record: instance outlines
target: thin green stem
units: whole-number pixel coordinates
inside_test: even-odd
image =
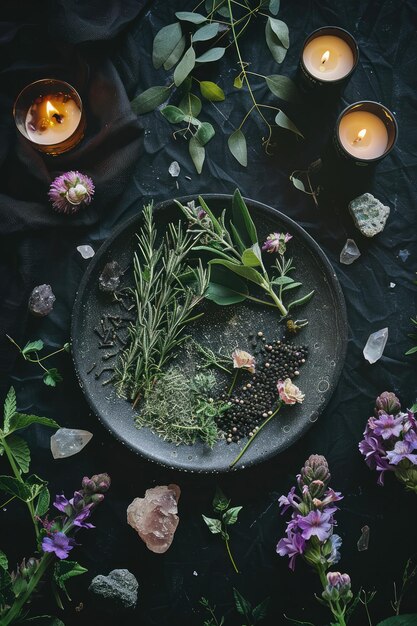
[[[339,599],[333,602],[330,600],[326,600],[327,604],[333,615],[337,620],[338,626],[346,626],[345,617],[344,619],[345,609],[340,606]],[[326,574],[324,568],[320,565],[316,565],[316,570],[320,578],[321,583],[324,591],[328,585]]]
[[[286,309],[281,300],[275,293],[270,283],[268,286],[268,290],[267,290],[271,298],[272,298],[280,312],[285,317],[288,313],[287,309]]]
[[[239,573],[239,571],[232,555],[229,544],[228,539],[225,537],[224,539],[228,554],[231,562],[236,573]]]
[[[245,298],[263,305],[268,306],[275,308],[276,308],[276,305],[272,303],[265,301],[255,297],[248,294],[245,294],[241,292],[235,292],[238,293],[240,295],[245,296]]]
[[[235,368],[235,372],[233,377],[231,385],[228,391],[228,396],[230,397],[235,386],[239,372],[240,370],[237,368]]]
[[[259,427],[257,431],[250,437],[245,445],[240,452],[228,467],[233,468],[236,464],[242,457],[253,441],[262,429],[273,419],[280,409],[282,405],[282,401],[279,401],[278,405],[272,415],[265,419],[263,423]]]
[[[0,505],[0,508],[3,508],[16,498],[18,496],[12,496],[12,497],[7,500],[7,501]]]

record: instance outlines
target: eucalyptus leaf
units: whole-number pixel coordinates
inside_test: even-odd
[[[275,123],[279,126],[292,132],[298,135],[303,138],[305,138],[301,132],[297,127],[288,117],[284,112],[280,110],[275,118]]]
[[[275,18],[269,17],[268,21],[272,30],[277,38],[286,49],[288,49],[290,44],[289,39],[289,30],[287,24],[281,20]]]
[[[186,45],[186,37],[182,36],[178,43],[172,52],[163,65],[164,69],[168,71],[178,63],[184,52]]]
[[[170,93],[170,88],[165,86],[154,86],[146,90],[137,96],[131,103],[132,110],[141,115],[153,111],[158,106],[165,102],[168,98]]]
[[[202,104],[200,99],[195,95],[191,93],[187,93],[181,100],[178,106],[185,114],[197,118],[200,113],[202,108]]]
[[[12,435],[7,438],[7,444],[12,454],[15,461],[19,468],[22,473],[26,473],[29,471],[30,459],[30,452],[29,447],[26,441],[22,438],[17,435]]]
[[[194,135],[189,142],[189,152],[197,172],[199,174],[201,173],[205,158],[205,149]]]
[[[225,47],[213,47],[203,54],[195,59],[196,62],[201,63],[213,62],[218,60],[223,57],[225,51]]]
[[[266,84],[272,93],[279,98],[291,102],[300,102],[300,95],[298,90],[294,82],[289,78],[285,76],[279,75],[271,75],[265,77]]]
[[[274,59],[278,64],[282,63],[285,58],[287,52],[287,48],[283,45],[276,35],[274,31],[271,26],[270,20],[274,18],[268,18],[265,28],[265,36],[267,45]]]
[[[185,21],[190,22],[197,25],[207,21],[207,19],[204,15],[194,12],[190,12],[185,11],[181,12],[176,12],[175,15],[180,21]]]
[[[170,57],[181,41],[182,35],[180,23],[176,22],[165,26],[160,30],[159,30],[154,39],[153,44],[152,60],[155,69],[159,69]]]
[[[162,114],[169,122],[174,124],[182,122],[184,120],[185,116],[184,112],[179,108],[175,106],[169,105],[160,110]]]
[[[308,302],[313,296],[315,292],[313,289],[312,291],[307,294],[301,298],[290,303],[287,308],[289,312],[289,310],[297,306],[300,306]]]
[[[303,192],[306,192],[305,186],[302,180],[292,175],[291,174],[290,179],[291,181],[296,188]]]
[[[205,41],[209,40],[213,38],[218,34],[219,28],[219,22],[212,22],[212,23],[205,25],[200,28],[193,34],[192,39],[193,43],[198,42]]]
[[[10,387],[5,399],[4,404],[4,414],[3,412],[4,418],[3,429],[6,434],[9,431],[10,421],[13,416],[16,412],[16,396],[14,388]]]
[[[242,240],[246,244],[246,248],[251,246],[258,243],[258,237],[256,228],[246,204],[238,188],[234,192],[232,202],[232,209],[233,221],[240,235]],[[260,259],[261,255],[260,251],[258,248],[257,253]]]
[[[214,127],[208,122],[202,122],[195,135],[195,137],[199,142],[203,147],[214,137],[215,133]]]
[[[259,272],[252,268],[237,264],[226,260],[220,259],[214,259],[209,262],[210,265],[221,265],[232,271],[234,273],[260,286],[264,286],[264,280],[262,276]]]
[[[181,85],[191,72],[195,65],[196,58],[194,49],[191,47],[188,48],[183,57],[176,67],[174,73],[174,82],[177,87]]]
[[[201,93],[207,100],[215,102],[225,101],[225,95],[223,91],[216,83],[209,81],[200,81],[200,89]]]
[[[204,521],[212,534],[217,534],[221,533],[221,521],[217,519],[213,518],[206,517],[205,515],[202,515]]]
[[[232,154],[241,165],[245,167],[247,166],[247,145],[245,136],[241,130],[239,128],[229,136],[228,141],[228,146]]]
[[[229,509],[225,512],[223,516],[223,520],[226,525],[232,525],[236,523],[238,518],[239,513],[243,507],[241,506],[237,506],[239,507],[233,507]]]
[[[269,0],[269,10],[273,15],[277,15],[279,11],[280,7],[280,0]]]
[[[202,123],[196,118],[190,115],[186,115],[184,118],[184,121],[197,127],[200,127]]]
[[[24,356],[32,352],[40,351],[44,348],[44,344],[42,340],[35,340],[37,341],[32,341],[27,343],[23,348],[21,352],[22,352],[23,357]]]

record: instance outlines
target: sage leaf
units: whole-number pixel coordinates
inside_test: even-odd
[[[265,28],[265,36],[267,45],[274,59],[278,64],[282,63],[285,57],[287,52],[287,48],[283,45],[276,35],[272,27],[270,21],[274,18],[268,18]]]
[[[417,346],[415,346],[411,348],[404,354],[407,355],[411,355],[417,352]],[[417,410],[417,405],[416,407],[416,412]]]
[[[175,15],[180,21],[185,21],[193,23],[198,25],[208,20],[207,19],[207,18],[201,14],[194,12],[189,12],[183,11],[185,12],[176,12]]]
[[[211,279],[207,290],[205,294],[205,298],[220,306],[228,306],[242,302],[246,299],[248,292],[247,286],[243,283],[243,291],[240,293],[234,289],[215,282]],[[233,280],[237,280],[235,276]],[[236,289],[238,288],[236,284]]]
[[[229,261],[234,262],[233,258],[222,251],[212,247],[202,245],[200,246],[195,246],[194,245],[193,250],[205,251],[215,255],[223,258]]]
[[[186,40],[185,36],[182,36],[178,43],[172,52],[163,65],[164,69],[168,71],[177,64],[184,52],[186,45]]]
[[[275,118],[275,123],[279,126],[292,132],[298,135],[303,138],[305,138],[301,132],[297,127],[288,117],[284,112],[280,110]]]
[[[24,439],[16,435],[12,435],[7,438],[7,444],[12,454],[15,461],[19,468],[22,473],[26,473],[29,471],[30,459],[30,452],[29,447],[27,443]]]
[[[225,95],[223,91],[216,83],[209,81],[200,81],[200,90],[203,97],[210,101],[216,102],[225,101]]]
[[[217,487],[215,493],[212,504],[215,511],[222,512],[228,509],[230,502],[230,501],[219,487]]]
[[[40,517],[44,516],[47,512],[49,508],[50,504],[50,494],[48,488],[45,486],[40,492],[37,499],[35,510],[35,514]]]
[[[267,598],[264,600],[252,610],[252,617],[255,623],[256,623],[266,618],[269,606],[270,600],[270,598]]]
[[[12,417],[9,425],[8,434],[9,434],[17,430],[23,429],[33,424],[38,424],[55,429],[59,429],[59,424],[52,419],[33,415],[19,413],[15,413]]]
[[[201,173],[203,165],[205,158],[205,149],[194,135],[189,142],[189,152],[197,172],[199,174]]]
[[[291,181],[296,188],[303,192],[306,192],[305,186],[302,180],[292,175],[291,174],[290,179]]]
[[[204,521],[212,534],[217,534],[221,533],[221,521],[217,519],[213,518],[209,518],[204,515],[202,515]]]
[[[270,0],[269,3],[269,10],[273,15],[277,15],[279,11],[280,7],[280,0]]]
[[[204,146],[214,137],[215,133],[214,127],[208,122],[202,122],[195,135],[195,137],[202,146]]]
[[[289,312],[289,310],[297,306],[300,306],[308,302],[313,296],[315,292],[313,289],[312,291],[307,294],[301,298],[290,303],[287,308]]]
[[[213,62],[218,60],[223,57],[223,56],[225,52],[225,48],[221,47],[213,47],[202,55],[196,58],[196,62],[201,63]]]
[[[238,129],[229,136],[228,141],[228,145],[229,149],[232,154],[241,165],[245,167],[247,166],[247,145],[245,136],[241,130]]]
[[[198,196],[199,203],[200,205],[210,218],[213,224],[213,226],[217,234],[222,234],[223,230],[221,225],[207,204],[202,196]]]
[[[187,93],[181,100],[178,106],[185,114],[197,118],[200,113],[202,108],[202,104],[200,99],[195,95],[191,93]]]
[[[62,560],[55,563],[53,576],[54,580],[59,587],[64,591],[67,596],[69,600],[71,599],[68,594],[66,587],[66,582],[72,577],[78,576],[83,574],[89,571],[76,562],[67,560]]]
[[[258,237],[256,228],[246,204],[241,194],[239,189],[236,189],[233,195],[232,204],[232,212],[234,223],[241,237],[242,241],[246,243],[246,247],[250,247],[250,246],[258,243]],[[261,258],[261,254],[259,250],[259,259]]]
[[[271,75],[265,77],[266,84],[272,93],[279,98],[291,102],[300,102],[300,95],[298,90],[294,82],[289,78],[285,76],[279,75]]]
[[[219,30],[219,22],[214,22],[203,26],[194,33],[192,37],[192,42],[197,42],[206,41],[211,39],[217,35]]]
[[[235,88],[240,89],[243,87],[243,81],[240,75],[239,75],[235,77],[233,84]]]
[[[291,277],[287,276],[281,276],[276,278],[271,281],[272,284],[283,285],[285,285],[293,283],[294,281]]]
[[[237,589],[233,588],[233,591],[235,602],[237,612],[245,617],[249,617],[252,610],[251,603],[242,596]]]
[[[180,24],[176,22],[165,26],[159,30],[154,39],[153,44],[152,60],[155,69],[159,69],[170,57],[182,39],[182,33]]]
[[[230,228],[232,235],[233,240],[241,255],[246,248],[246,247],[241,238],[236,228],[232,222],[230,222]]]
[[[286,291],[294,289],[299,287],[303,285],[302,284],[301,282],[295,282],[295,281],[290,284],[288,284],[283,287],[283,291]]]
[[[255,253],[252,248],[245,249],[242,255],[242,264],[248,267],[258,267],[261,265],[259,261],[258,257]]]
[[[141,115],[152,111],[167,100],[169,96],[170,88],[165,86],[154,86],[146,90],[137,96],[131,103],[132,110]]]
[[[288,49],[290,44],[289,39],[289,30],[287,24],[281,20],[274,18],[268,17],[268,21],[272,30],[278,39],[284,47],[284,48]]]
[[[42,340],[35,340],[37,341],[28,342],[24,347],[22,350],[22,355],[24,356],[32,352],[39,351],[43,350],[44,344]]]
[[[43,381],[45,385],[55,387],[57,383],[59,383],[63,381],[63,379],[57,368],[52,368],[45,372],[45,373],[43,377]]]
[[[10,387],[5,399],[4,406],[4,420],[3,429],[5,433],[9,432],[10,421],[13,416],[16,412],[16,396],[14,388]]]
[[[229,509],[224,513],[223,518],[224,522],[228,525],[232,525],[236,523],[238,518],[239,513],[242,508],[242,506],[237,506],[239,507],[233,507]]]
[[[8,560],[6,554],[2,551],[0,549],[0,568],[7,570],[8,568]]]
[[[169,105],[160,110],[162,114],[169,122],[174,124],[182,122],[184,120],[185,116],[184,112],[179,108],[175,106]]]
[[[264,286],[264,280],[261,274],[257,271],[251,267],[248,267],[231,262],[226,260],[220,259],[214,259],[209,261],[209,265],[221,265],[232,271],[234,273],[260,286]]]
[[[193,69],[195,65],[196,58],[194,49],[192,47],[188,48],[183,57],[175,69],[174,74],[174,82],[177,87],[181,85],[188,76]]]

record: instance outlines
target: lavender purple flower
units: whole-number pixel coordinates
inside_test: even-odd
[[[60,559],[66,559],[68,556],[70,550],[74,547],[75,543],[74,539],[68,537],[62,532],[55,532],[49,536],[45,536],[42,541],[42,548],[43,552],[55,553],[56,556]]]
[[[267,238],[262,247],[262,250],[271,253],[278,253],[281,255],[285,254],[286,248],[286,243],[292,239],[292,235],[288,233],[283,233],[275,232],[268,235]]]
[[[71,214],[77,213],[80,209],[90,204],[94,194],[95,188],[92,179],[86,175],[76,171],[70,171],[57,177],[52,183],[48,194],[53,206],[54,210],[60,213]]]

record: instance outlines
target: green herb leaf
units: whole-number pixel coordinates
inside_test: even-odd
[[[11,605],[15,598],[13,591],[11,575],[4,569],[0,567],[0,607],[3,607],[7,605]]]
[[[205,295],[206,299],[210,300],[221,306],[227,306],[241,302],[245,300],[248,293],[248,289],[246,283],[221,266],[213,266],[211,273],[209,286]]]
[[[290,284],[288,284],[283,287],[283,291],[285,291],[297,288],[301,286],[303,284],[300,282],[293,282]]]
[[[415,346],[413,347],[406,352],[405,355],[409,355],[413,354],[417,352],[417,346]]]
[[[272,30],[278,39],[284,47],[284,48],[288,49],[290,44],[289,39],[289,30],[287,25],[281,20],[275,18],[269,17],[268,20]]]
[[[228,525],[232,525],[236,523],[238,518],[239,513],[242,508],[242,506],[237,506],[239,507],[233,507],[229,509],[224,513],[223,517],[224,523]]]
[[[217,519],[211,518],[205,517],[207,516],[202,515],[204,521],[212,534],[217,534],[221,533],[222,528],[221,527],[221,521]]]
[[[292,175],[291,174],[290,179],[294,186],[295,187],[301,191],[304,192],[306,191],[305,186],[302,180],[299,179]]]
[[[202,55],[196,58],[196,62],[201,63],[213,62],[218,60],[223,57],[223,56],[225,52],[225,48],[221,47],[213,47],[206,52]]]
[[[213,21],[212,23],[205,25],[199,29],[193,34],[192,39],[193,42],[197,42],[206,41],[211,39],[217,35],[219,30],[219,23]]]
[[[222,234],[222,228],[219,222],[201,195],[198,198],[200,205],[210,218],[213,224],[213,226],[215,230],[218,234]]]
[[[61,560],[63,561],[59,561],[55,564],[53,576],[54,580],[59,587],[64,591],[70,601],[70,599],[66,587],[66,583],[70,578],[81,575],[87,572],[88,570],[75,561]]]
[[[201,14],[194,12],[189,12],[183,11],[185,12],[176,12],[175,15],[179,20],[184,21],[190,22],[198,25],[208,20],[207,19],[207,18]]]
[[[209,81],[200,81],[200,89],[201,93],[207,100],[215,102],[225,101],[225,95],[223,91],[216,83]]]
[[[257,242],[252,247],[245,250],[242,254],[242,262],[244,266],[251,267],[259,267],[259,266],[263,267],[260,248]]]
[[[49,508],[50,504],[50,494],[47,486],[43,487],[38,496],[35,509],[35,514],[40,517],[44,516],[47,512]]]
[[[243,81],[241,77],[241,75],[239,75],[235,77],[233,84],[235,88],[240,89],[243,87]]]
[[[5,475],[0,476],[0,490],[16,497],[25,502],[30,502],[38,495],[43,488],[46,482],[39,478],[38,476],[34,475],[29,476],[25,483],[13,477]]]
[[[59,372],[56,368],[52,368],[45,372],[45,373],[43,377],[43,381],[45,385],[55,387],[57,383],[59,383],[63,381],[63,379]]]
[[[182,33],[180,24],[176,22],[165,26],[159,30],[154,39],[153,44],[152,60],[155,69],[159,69],[170,57],[182,39]]]
[[[225,511],[229,507],[230,501],[219,487],[216,487],[216,489],[212,504],[215,511],[221,512]]]
[[[245,167],[247,166],[247,145],[245,136],[241,130],[238,129],[229,136],[228,141],[228,145],[229,149],[232,154],[241,165]]]
[[[234,263],[221,259],[214,259],[209,262],[210,265],[221,265],[229,269],[234,273],[260,286],[264,286],[264,280],[261,274],[254,269],[250,267],[248,267]]]
[[[275,118],[275,121],[277,125],[294,133],[298,135],[303,138],[304,138],[303,134],[300,131],[296,126],[288,117],[283,111],[279,111]]]
[[[417,613],[415,614],[407,614],[395,616],[389,618],[379,622],[377,626],[416,626],[417,622]]]
[[[177,64],[184,52],[186,45],[186,37],[182,36],[178,43],[175,47],[172,52],[163,65],[164,69],[168,71]]]
[[[279,22],[279,20],[269,17],[266,23],[265,30],[265,36],[267,45],[274,59],[278,64],[282,63],[286,55],[287,51],[287,47],[283,45],[280,39],[276,34],[272,26],[271,22]]]
[[[232,222],[230,222],[230,228],[233,240],[235,244],[235,245],[241,254],[242,254],[246,247],[241,238],[236,228]]]
[[[300,102],[300,95],[298,89],[293,81],[289,78],[285,76],[279,75],[271,75],[265,77],[266,84],[272,93],[279,98],[291,102]]]
[[[189,152],[195,167],[198,174],[202,174],[201,173],[205,158],[205,149],[194,135],[189,142]]]
[[[22,438],[16,435],[12,435],[7,438],[7,444],[12,454],[15,461],[23,474],[29,472],[30,458],[30,452],[29,447],[26,441]]]
[[[254,621],[254,623],[256,623],[266,618],[270,601],[270,598],[267,598],[264,600],[252,610],[252,617]]]
[[[2,551],[0,549],[0,568],[7,570],[8,568],[8,560],[6,554]]]
[[[188,48],[183,57],[175,69],[174,74],[174,82],[177,87],[181,85],[191,72],[195,66],[196,58],[194,49],[191,47]]]
[[[232,206],[233,221],[243,241],[247,247],[258,243],[258,237],[256,228],[246,204],[238,188],[236,189],[233,195]],[[261,259],[261,253],[257,251]]]
[[[291,277],[287,276],[281,276],[276,278],[271,281],[272,284],[282,285],[286,285],[294,282],[294,281]]]
[[[39,351],[40,351],[44,348],[44,344],[42,340],[36,340],[34,341],[28,342],[21,351],[23,356],[24,356],[32,352]]]
[[[277,15],[279,11],[280,5],[280,0],[270,0],[269,3],[269,10],[273,15]]]
[[[191,93],[187,93],[181,100],[178,106],[184,114],[192,117],[197,118],[200,113],[202,108],[202,104],[200,99],[195,95]]]
[[[177,107],[172,105],[168,105],[161,110],[162,115],[171,123],[175,124],[184,121],[185,116],[183,111]]]
[[[43,616],[38,616],[31,618],[26,618],[23,623],[36,623],[36,626],[65,626],[65,624],[59,619],[55,617],[48,615],[41,615]]]
[[[141,115],[152,111],[167,100],[170,92],[170,88],[165,86],[154,86],[146,90],[137,96],[131,103],[132,110],[136,113]]]
[[[235,602],[237,612],[249,619],[252,610],[251,603],[244,598],[237,589],[233,588],[233,591]]]
[[[315,292],[314,290],[307,294],[303,297],[290,303],[287,308],[289,312],[289,310],[295,307],[300,306],[308,302],[313,296]]]
[[[195,246],[194,245],[193,250],[200,251],[205,251],[220,257],[233,263],[235,262],[233,257],[232,257],[228,255],[222,251],[216,248],[208,246]]]
[[[5,399],[4,406],[4,420],[3,429],[5,433],[9,433],[10,421],[11,419],[16,412],[16,396],[14,388],[10,387]]]
[[[38,424],[55,429],[59,429],[59,424],[52,419],[38,416],[34,415],[30,415],[21,413],[15,413],[11,419],[10,422],[8,433],[11,433],[17,430],[23,429],[33,424]]]
[[[208,122],[202,122],[195,135],[195,137],[203,147],[205,145],[214,137],[215,133],[214,127]]]

